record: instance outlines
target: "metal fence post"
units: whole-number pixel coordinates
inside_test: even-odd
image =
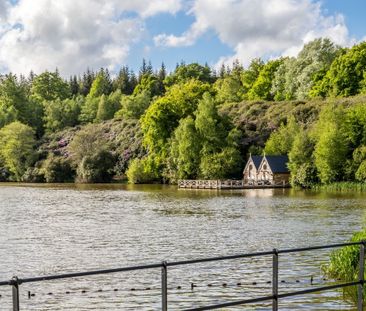
[[[361,241],[360,247],[359,266],[359,280],[360,284],[358,284],[358,293],[357,298],[358,296],[357,306],[357,310],[359,311],[363,311],[363,301],[364,277],[364,270],[365,250],[365,241]]]
[[[272,302],[272,309],[273,311],[277,311],[278,309],[278,251],[277,249],[273,249],[272,266],[272,293],[273,297]]]
[[[167,287],[167,263],[168,262],[164,261],[162,263],[162,301],[162,311],[166,311],[168,310],[167,303],[167,294],[168,296]]]
[[[19,280],[15,275],[10,282],[10,284],[12,287],[12,295],[13,311],[18,311],[20,310],[19,305]]]

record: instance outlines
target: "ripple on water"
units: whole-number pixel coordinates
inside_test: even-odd
[[[0,278],[9,279],[13,274],[22,277],[157,262],[164,260],[179,260],[265,250],[342,242],[346,241],[354,231],[361,227],[365,210],[363,195],[336,196],[286,190],[204,191],[187,191],[165,186],[83,185],[22,186],[5,184],[0,186]],[[25,310],[63,310],[67,309],[90,310],[160,310],[160,270],[132,272],[61,281],[56,281],[21,285],[21,301]],[[271,294],[271,257],[263,257],[168,268],[170,311],[196,306]],[[280,255],[280,286],[281,291],[298,290],[311,287],[310,276],[314,277],[314,285],[329,284],[323,280],[320,266],[328,260],[329,251],[320,251],[313,253]],[[342,294],[339,290],[280,300],[280,310],[353,310],[351,306],[342,300]],[[7,308],[11,301],[10,288],[0,288],[0,305]],[[265,303],[248,306],[245,310],[269,310],[270,304]],[[36,295],[27,300],[27,290]]]

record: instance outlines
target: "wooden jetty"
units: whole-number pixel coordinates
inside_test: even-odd
[[[274,183],[265,182],[259,181],[255,183],[244,183],[244,180],[178,180],[178,188],[199,189],[251,189],[274,188],[289,188],[290,184],[285,181]]]

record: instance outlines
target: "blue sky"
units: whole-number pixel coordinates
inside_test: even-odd
[[[201,38],[199,38],[195,44],[191,46],[175,48],[158,47],[154,47],[153,41],[153,37],[161,33],[168,32],[178,36],[188,29],[195,20],[194,16],[187,14],[187,12],[180,12],[174,15],[166,14],[160,14],[151,18],[146,21],[146,28],[149,34],[144,41],[135,47],[139,50],[140,59],[134,54],[129,57],[128,61],[134,68],[138,68],[141,63],[141,59],[144,58],[151,60],[154,66],[159,66],[163,60],[169,68],[174,69],[175,64],[182,60],[187,63],[196,62],[203,64],[206,62],[211,65],[215,65],[221,57],[235,53],[231,47],[220,40],[213,30]],[[361,42],[366,36],[366,21],[365,17],[366,7],[366,1],[362,0],[324,0],[320,1],[312,1],[320,3],[323,12],[325,16],[333,16],[339,14],[343,16],[351,38]],[[147,51],[143,49],[147,46],[152,47]]]
[[[328,14],[340,14],[344,15],[346,24],[349,30],[350,34],[358,40],[362,40],[366,35],[366,21],[365,17],[366,9],[366,1],[362,0],[323,0],[322,3],[323,3],[324,11]]]
[[[217,67],[222,63],[231,64],[234,59],[238,59],[246,66],[253,57],[271,58],[283,55],[295,56],[304,44],[318,37],[328,37],[341,46],[350,46],[366,38],[366,22],[363,16],[366,11],[366,1],[362,0],[137,0],[131,1],[109,0],[17,0],[0,0],[0,72],[28,73],[31,69],[37,72],[58,68],[64,76],[82,73],[87,67],[95,69],[107,66],[112,72],[117,70],[123,65],[128,65],[137,71],[141,64],[143,58],[151,61],[154,67],[159,67],[163,61],[169,70],[174,69],[176,64],[182,61],[188,63],[197,62]]]

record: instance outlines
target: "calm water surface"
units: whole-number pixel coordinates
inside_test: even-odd
[[[228,191],[178,190],[174,187],[160,186],[94,185],[26,185],[0,184],[0,280],[6,280],[15,275],[23,277],[150,263],[197,258],[266,250],[342,242],[348,241],[352,233],[363,226],[366,209],[366,196],[358,194],[336,195],[277,189]],[[21,285],[21,310],[160,310],[160,272],[158,268],[147,272],[133,272]],[[271,294],[271,257],[182,266],[168,269],[170,311]],[[280,256],[280,292],[310,288],[310,276],[314,277],[314,287],[332,283],[323,279],[320,266],[326,262],[329,255],[328,251]],[[281,300],[279,306],[281,310],[354,310],[351,304],[344,301],[340,290]],[[10,287],[1,287],[0,310],[10,310]],[[270,304],[258,304],[239,308],[243,310],[270,310]],[[27,290],[35,293],[35,297],[27,298]],[[192,292],[191,283],[197,285]]]

